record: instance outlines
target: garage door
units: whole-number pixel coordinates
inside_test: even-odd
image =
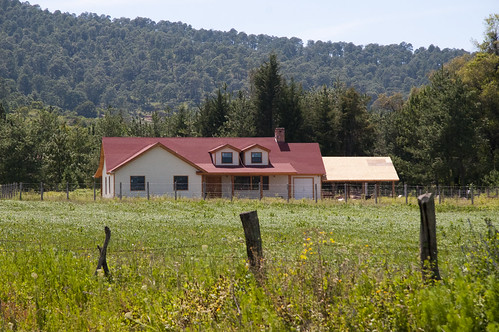
[[[301,199],[306,198],[313,199],[314,197],[313,190],[313,178],[294,178],[293,181],[293,189],[294,187],[293,197],[296,199]]]

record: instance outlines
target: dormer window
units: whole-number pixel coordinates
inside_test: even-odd
[[[251,152],[251,163],[254,164],[261,164],[262,162],[262,152]]]
[[[245,166],[268,166],[270,163],[269,158],[269,154],[270,150],[262,145],[257,144],[253,144],[242,149],[242,155],[241,157]]]
[[[222,160],[222,164],[232,164],[233,162],[233,153],[231,152],[222,152],[221,154]]]

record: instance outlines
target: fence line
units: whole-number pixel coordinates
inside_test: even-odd
[[[322,188],[318,190],[317,187],[308,190],[303,196],[313,199],[348,201],[349,200],[373,200],[377,203],[379,199],[390,197],[394,198],[405,199],[407,204],[409,198],[415,198],[427,192],[434,193],[439,204],[448,199],[470,200],[473,204],[476,197],[499,198],[499,187],[472,186],[412,185],[400,183],[396,185],[383,183],[379,184],[355,183],[322,183]],[[196,198],[200,199],[219,198],[231,199],[236,198],[271,198],[292,199],[296,196],[295,187],[291,184],[271,184],[241,185],[223,184],[207,189],[206,183],[190,191],[178,190],[174,183],[163,182],[159,183],[147,183],[142,190],[130,191],[131,183],[121,183],[114,185],[117,189],[113,198],[133,198],[140,197],[149,199],[157,197],[186,198]],[[101,184],[96,182],[92,187],[87,183],[72,183],[48,184],[41,183],[22,183],[0,184],[0,199],[32,199],[87,199],[99,200],[103,198]],[[157,189],[171,187],[171,191]],[[192,189],[197,184],[190,184]]]

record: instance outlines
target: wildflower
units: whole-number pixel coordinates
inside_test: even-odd
[[[31,276],[33,279],[37,279],[38,277],[37,273],[33,272],[32,271]]]
[[[125,318],[131,320],[133,317],[132,312],[128,311],[130,312],[126,312],[125,314]]]
[[[330,242],[333,243],[335,243],[335,241],[331,238],[330,237]]]

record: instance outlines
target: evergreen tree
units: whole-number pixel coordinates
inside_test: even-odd
[[[268,62],[264,62],[252,75],[252,84],[253,100],[255,107],[255,126],[256,136],[261,136],[266,137],[274,135],[274,130],[277,124],[279,111],[279,104],[281,96],[283,80],[281,76],[276,54],[271,54]]]
[[[231,97],[227,90],[227,84],[217,90],[216,96],[210,98],[206,98],[205,102],[201,105],[199,115],[198,121],[199,133],[204,137],[220,136],[223,125],[227,121],[227,117],[230,112],[231,102]]]
[[[308,112],[304,119],[305,127],[304,131],[307,135],[305,140],[309,142],[316,142],[320,145],[321,153],[325,156],[331,156],[340,155],[338,140],[338,134],[340,126],[339,121],[339,116],[337,106],[337,90],[328,88],[324,85],[321,89],[307,94],[305,108]]]
[[[238,137],[250,137],[255,136],[255,128],[254,109],[250,99],[245,95],[243,91],[239,91],[236,97],[232,102],[227,119],[220,132],[221,136]]]
[[[338,137],[340,144],[340,150],[343,156],[362,156],[370,154],[372,148],[374,144],[374,128],[370,121],[369,115],[367,111],[367,104],[370,98],[362,95],[353,88],[349,88],[341,93],[339,99],[340,129]]]
[[[304,95],[301,87],[292,80],[288,86],[285,82],[282,86],[281,95],[281,99],[279,103],[278,110],[279,112],[276,127],[283,127],[286,131],[286,141],[291,142],[298,142],[303,140],[304,134],[302,130],[303,126],[303,110],[302,108]]]

